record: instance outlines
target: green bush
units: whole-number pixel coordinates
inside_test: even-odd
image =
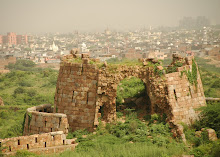
[[[26,91],[23,87],[19,87],[14,90],[14,95],[21,94],[25,93]]]
[[[18,136],[22,135],[22,130],[23,116],[27,108],[30,107],[48,103],[53,104],[54,100],[55,89],[56,87],[54,82],[57,78],[58,72],[53,70],[49,70],[49,77],[42,77],[43,73],[42,74],[42,69],[34,69],[30,66],[27,67],[32,68],[33,71],[27,71],[13,70],[9,73],[0,75],[0,97],[3,99],[5,106],[0,108],[0,138],[6,138],[11,137]],[[50,84],[50,86],[42,87],[43,83]]]
[[[219,78],[212,84],[211,88],[220,88],[220,79]]]
[[[220,151],[220,140],[217,141],[208,143],[206,143],[201,145],[195,148],[190,151],[190,154],[194,155],[196,157],[205,157],[203,156],[210,157],[219,157]]]
[[[138,97],[144,94],[145,92],[145,85],[143,81],[137,78],[133,77],[129,78],[131,79],[125,79],[121,81],[117,88],[117,96],[116,101],[117,105],[122,104],[123,100],[123,99],[131,97]]]
[[[121,112],[116,112],[117,118],[121,118],[123,115],[123,113]]]
[[[8,66],[6,66],[6,67],[11,70],[16,70],[29,71],[33,70],[34,66],[35,68],[35,63],[29,60],[17,60],[15,64],[11,63],[10,62]]]
[[[22,79],[24,80],[20,80],[18,83],[19,86],[28,87],[32,87],[33,86],[31,82],[27,80]]]
[[[219,139],[220,135],[220,102],[216,103],[207,104],[207,107],[204,107],[200,110],[202,110],[201,115],[201,120],[197,122],[194,126],[197,128],[195,129],[201,130],[199,129],[204,128],[206,127],[214,129],[216,132]]]

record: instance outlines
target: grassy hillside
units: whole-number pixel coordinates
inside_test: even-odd
[[[206,59],[196,57],[196,60],[198,64],[202,81],[205,95],[207,97],[216,97],[220,98],[220,67],[215,67],[217,66],[209,64],[207,63],[211,61]]]
[[[24,62],[20,62],[15,65],[10,65],[11,72],[6,74],[0,74],[0,96],[3,100],[5,105],[4,107],[0,107],[0,138],[12,137],[15,136],[22,135],[22,126],[24,114],[27,108],[29,107],[47,103],[53,104],[56,85],[57,77],[58,72],[50,69],[37,69],[33,66],[28,68],[20,64]]]
[[[207,134],[203,134],[201,138],[195,136],[195,131],[208,127],[215,129],[220,137],[219,128],[220,130],[220,103],[215,104],[210,104],[206,107],[202,109],[202,119],[193,126],[185,126],[184,131],[186,135],[188,145],[184,145],[180,139],[172,137],[169,126],[165,123],[165,119],[155,114],[149,117],[146,121],[142,121],[137,118],[137,113],[132,110],[126,110],[128,111],[125,118],[125,123],[119,122],[104,125],[101,121],[95,133],[89,133],[85,130],[81,130],[71,133],[69,133],[68,138],[77,137],[79,144],[74,152],[70,151],[51,156],[82,156],[120,156],[124,157],[135,156],[163,157],[174,156],[179,156],[182,154],[193,154],[197,157],[210,156],[217,157],[220,152],[220,141],[212,142],[207,140]],[[0,138],[3,138],[17,136],[22,134],[22,129],[23,117],[26,109],[29,107],[45,103],[53,103],[56,82],[58,72],[50,69],[38,69],[31,63],[24,61],[22,61],[8,67],[12,70],[10,73],[0,75],[0,96],[3,98],[5,106],[0,108]],[[219,84],[220,73],[219,68],[207,66],[207,60],[199,59],[197,58],[198,65],[200,66],[200,72],[206,96],[215,97],[220,97],[220,88]],[[124,80],[118,85],[117,98],[117,103],[123,104],[122,100],[129,97],[140,96],[140,91],[144,91],[145,88],[141,80],[134,78]],[[18,157],[25,156],[37,156],[30,153],[24,152],[18,152],[16,156]],[[81,135],[87,135],[86,138]]]

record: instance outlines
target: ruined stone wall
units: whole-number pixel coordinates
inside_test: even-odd
[[[170,119],[176,124],[183,122],[187,124],[190,124],[198,118],[199,111],[195,110],[198,108],[206,105],[206,103],[202,84],[198,69],[197,70],[197,87],[189,82],[186,72],[188,70],[192,71],[192,58],[188,57],[188,63],[183,66],[178,68],[177,71],[179,72],[170,73],[165,75],[166,77],[168,89],[168,99],[169,105],[171,108],[171,110],[173,117]]]
[[[60,113],[64,113],[67,115],[70,128],[74,131],[75,130],[87,128],[88,130],[92,130],[94,125],[95,109],[96,100],[97,84],[97,70],[96,66],[92,64],[88,64],[88,60],[84,60],[83,63],[68,63],[64,61],[62,62],[60,67],[55,96],[55,108]],[[65,58],[62,59],[65,60]]]
[[[74,54],[68,55],[63,58],[60,69],[55,96],[55,108],[59,112],[67,115],[71,130],[83,129],[85,128],[92,130],[93,126],[98,124],[98,118],[100,107],[104,108],[103,120],[110,122],[116,120],[116,93],[118,84],[124,79],[128,77],[136,77],[141,79],[145,83],[146,91],[146,97],[149,101],[146,105],[150,105],[150,114],[157,113],[161,115],[165,113],[167,116],[167,122],[168,122],[175,127],[180,121],[188,124],[197,118],[198,113],[195,109],[206,104],[199,72],[197,75],[197,90],[190,84],[185,72],[182,77],[182,71],[192,70],[192,57],[184,58],[173,55],[173,61],[169,68],[173,69],[177,66],[181,66],[177,68],[178,72],[174,72],[167,74],[161,74],[166,72],[157,60],[147,59],[142,59],[140,64],[130,65],[108,65],[105,62],[101,67],[98,61],[97,62],[93,59],[89,59],[87,55],[83,54]]]
[[[143,104],[146,105],[150,105],[151,110],[150,113],[160,112],[164,112],[164,109],[166,109],[168,104],[164,102],[166,102],[166,88],[164,79],[162,78],[158,75],[154,73],[154,71],[153,67],[146,66],[140,65],[142,66],[129,66],[123,65],[112,71],[112,67],[110,67],[103,68],[99,71],[98,80],[98,84],[96,109],[95,124],[98,124],[98,112],[101,106],[105,107],[104,108],[104,112],[103,119],[109,122],[116,120],[116,97],[117,87],[120,82],[124,79],[128,77],[134,77],[139,78],[144,82],[146,89],[146,93],[145,98],[146,96],[149,100],[149,104]]]
[[[0,139],[0,148],[1,148],[4,155],[9,156],[13,155],[19,150],[27,150],[34,153],[38,154],[42,154],[59,153],[65,150],[70,149],[74,149],[76,145],[75,142],[75,140],[71,140],[71,142],[70,142],[66,139],[66,135],[61,131],[57,131],[59,132],[53,132],[40,134],[36,134],[28,136],[22,136],[10,138],[2,139]]]
[[[24,126],[24,130],[23,134],[26,135],[35,134],[52,132],[57,131],[62,131],[66,134],[68,134],[68,129],[69,127],[67,117],[65,114],[57,113],[51,113],[53,109],[51,108],[51,104],[46,104],[38,106],[28,108],[26,113]]]

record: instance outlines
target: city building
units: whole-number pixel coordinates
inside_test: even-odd
[[[27,44],[28,42],[28,36],[26,35],[16,35],[16,33],[12,32],[8,32],[7,35],[2,36],[1,34],[0,37],[0,44],[16,45],[19,44]]]
[[[17,35],[17,44],[28,44],[28,39],[27,35]]]

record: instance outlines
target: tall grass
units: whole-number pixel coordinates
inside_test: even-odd
[[[147,143],[133,143],[115,144],[111,144],[103,143],[102,141],[98,141],[94,144],[92,148],[90,148],[86,151],[80,151],[76,149],[77,150],[73,152],[71,151],[67,151],[61,154],[60,153],[60,157],[73,157],[71,156],[78,157],[158,157],[175,155],[179,155],[180,152],[182,152],[182,148],[178,147],[175,145],[170,146],[169,148],[163,147],[158,147],[155,145]]]

